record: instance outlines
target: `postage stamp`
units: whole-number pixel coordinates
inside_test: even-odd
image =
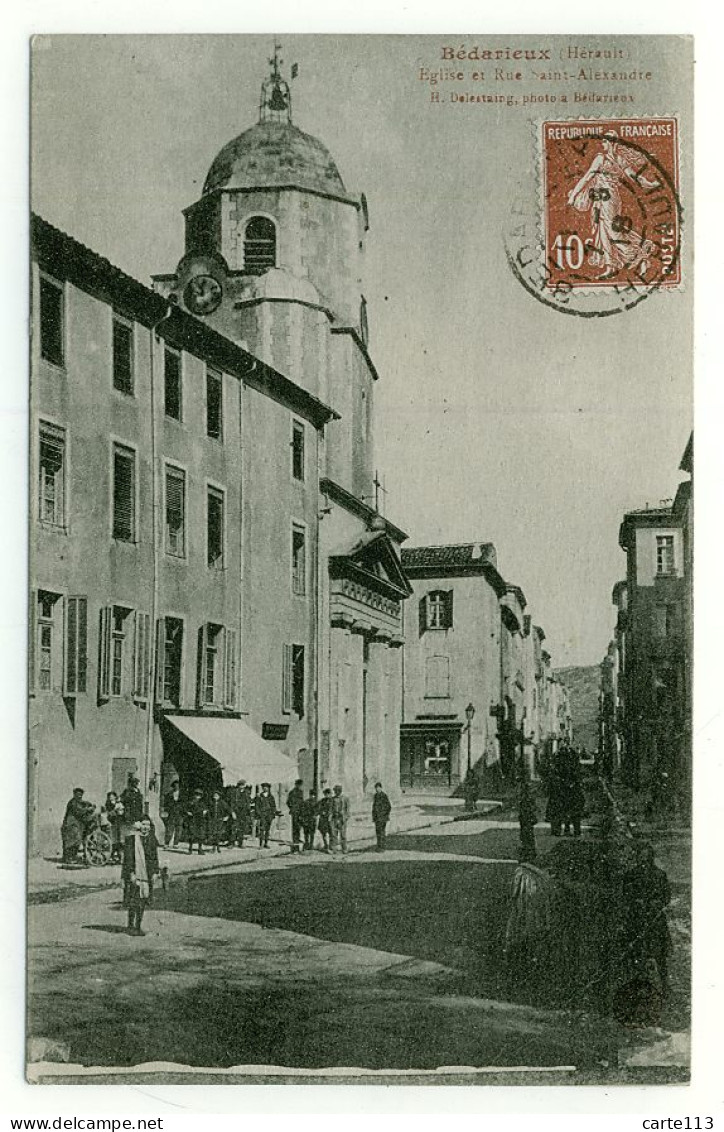
[[[649,287],[671,287],[681,283],[678,137],[676,118],[544,121],[541,138],[543,226],[545,242],[546,286],[551,291],[561,288],[585,289],[631,285]]]

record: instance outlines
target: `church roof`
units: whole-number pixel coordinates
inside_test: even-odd
[[[220,189],[244,189],[295,186],[334,196],[346,196],[345,186],[335,163],[326,147],[316,138],[303,132],[289,122],[261,121],[225,145],[215,158],[209,170],[204,187],[204,194]]]

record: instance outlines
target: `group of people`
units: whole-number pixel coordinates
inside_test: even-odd
[[[574,838],[581,835],[581,821],[585,807],[585,798],[581,778],[579,753],[570,746],[562,744],[554,754],[547,774],[548,798],[546,820],[550,822],[552,836],[561,836],[561,830],[568,837],[572,830]]]
[[[219,852],[222,845],[243,847],[245,838],[257,836],[260,848],[268,848],[272,822],[280,813],[269,782],[262,783],[255,796],[252,795],[252,786],[242,781],[231,787],[215,787],[207,794],[198,786],[188,795],[183,794],[178,780],[174,780],[168,793],[164,796],[161,815],[165,828],[164,843],[166,848],[173,848],[186,840],[190,854],[196,846],[199,855],[205,852],[204,845],[209,845],[211,852]]]
[[[75,864],[84,848],[87,835],[98,825],[107,828],[111,838],[111,859],[117,862],[121,860],[125,840],[132,827],[143,818],[145,810],[143,796],[140,790],[139,779],[130,774],[126,787],[120,795],[110,790],[101,809],[97,814],[95,805],[84,798],[84,788],[78,787],[74,788],[72,796],[67,805],[61,827],[62,859],[64,864]]]
[[[347,829],[350,816],[350,800],[344,793],[341,785],[323,788],[321,798],[315,788],[310,788],[305,798],[302,779],[298,779],[286,799],[291,821],[291,849],[293,853],[314,850],[317,832],[321,838],[323,852],[331,853],[340,848],[344,855],[347,851]],[[384,851],[386,843],[386,829],[391,813],[391,804],[388,796],[384,791],[381,782],[376,782],[374,790],[372,816],[376,832],[377,852]]]

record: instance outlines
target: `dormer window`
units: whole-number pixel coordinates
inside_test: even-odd
[[[276,266],[276,228],[274,222],[266,217],[258,216],[252,218],[246,223],[244,239],[244,273],[252,275],[259,275]]]

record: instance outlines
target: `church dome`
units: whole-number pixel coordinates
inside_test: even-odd
[[[289,122],[261,121],[224,146],[211,165],[204,186],[204,194],[220,189],[233,189],[270,188],[288,185],[294,185],[332,195],[346,195],[344,184],[335,163],[326,147],[317,139],[303,132]]]

